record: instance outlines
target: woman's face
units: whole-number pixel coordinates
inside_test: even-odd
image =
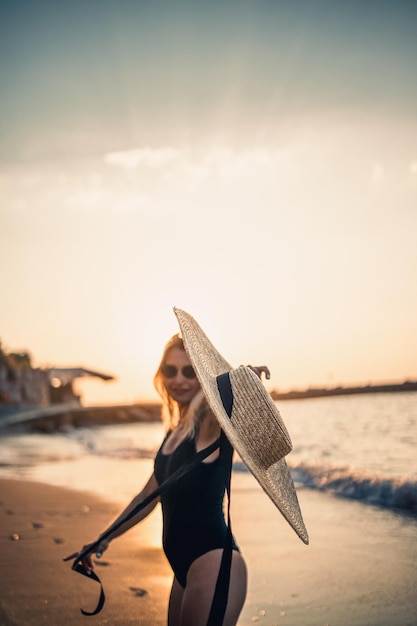
[[[191,401],[199,390],[200,386],[198,379],[195,375],[190,379],[190,374],[194,373],[190,362],[185,351],[179,348],[171,348],[166,355],[164,363],[161,369],[164,383],[168,394],[177,402],[182,405],[187,404]]]

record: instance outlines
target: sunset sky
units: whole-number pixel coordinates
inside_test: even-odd
[[[0,336],[4,349],[30,351],[35,366],[82,366],[116,375],[116,382],[83,381],[79,387],[86,405],[157,398],[151,382],[164,343],[178,329],[172,306],[191,312],[226,359],[237,367],[240,363],[267,364],[273,374],[268,389],[417,379],[417,1],[257,0],[163,1],[121,0],[0,0],[0,281],[1,285]]]

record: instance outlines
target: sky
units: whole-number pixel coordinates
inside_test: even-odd
[[[35,367],[81,366],[116,376],[112,383],[84,379],[79,386],[84,404],[126,403],[157,399],[152,382],[164,344],[178,329],[174,305],[193,315],[222,355],[233,365],[268,364],[272,375],[266,387],[277,390],[417,379],[417,37],[417,3],[413,1],[253,0],[170,1],[118,0],[0,0],[0,338],[4,349],[30,351]]]

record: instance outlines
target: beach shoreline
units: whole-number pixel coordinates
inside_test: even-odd
[[[249,575],[248,596],[238,626],[249,626],[256,622],[266,626],[415,626],[417,622],[415,591],[417,583],[416,518],[304,489],[298,492],[311,543],[305,546],[283,519],[250,474],[238,473],[232,478],[232,517],[233,529],[248,565]],[[72,572],[70,563],[63,563],[62,558],[96,536],[121,510],[117,505],[93,494],[40,483],[9,479],[0,479],[0,539],[1,543],[0,626],[39,626],[62,623],[62,614],[68,626],[84,623],[88,618],[82,616],[79,609],[92,610],[98,600],[99,586]],[[103,612],[91,619],[96,624],[159,626],[166,623],[167,604],[172,575],[160,545],[160,513],[158,509],[144,522],[113,543],[96,569],[104,585],[107,599]]]

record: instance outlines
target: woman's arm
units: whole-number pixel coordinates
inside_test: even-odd
[[[158,487],[158,484],[154,472],[142,490],[121,513],[117,518],[100,536],[104,535],[120,522],[126,516]],[[149,504],[107,537],[107,541],[108,543],[117,537],[121,535],[147,517],[153,510],[159,501],[159,496]]]
[[[108,536],[100,542],[97,548],[97,541],[85,545],[79,552],[76,552],[64,558],[64,561],[73,560],[90,545],[95,545],[94,550],[99,557],[107,549],[111,541],[124,533],[132,527],[140,522],[144,519],[152,512],[160,498],[156,498],[143,509],[123,524],[113,532],[110,531],[114,527],[130,513],[138,505],[146,499],[158,486],[157,480],[153,473],[141,492],[135,497],[107,529],[101,533],[99,538],[110,532]],[[83,564],[88,571],[93,569],[91,558],[92,553],[89,553],[83,560]]]

